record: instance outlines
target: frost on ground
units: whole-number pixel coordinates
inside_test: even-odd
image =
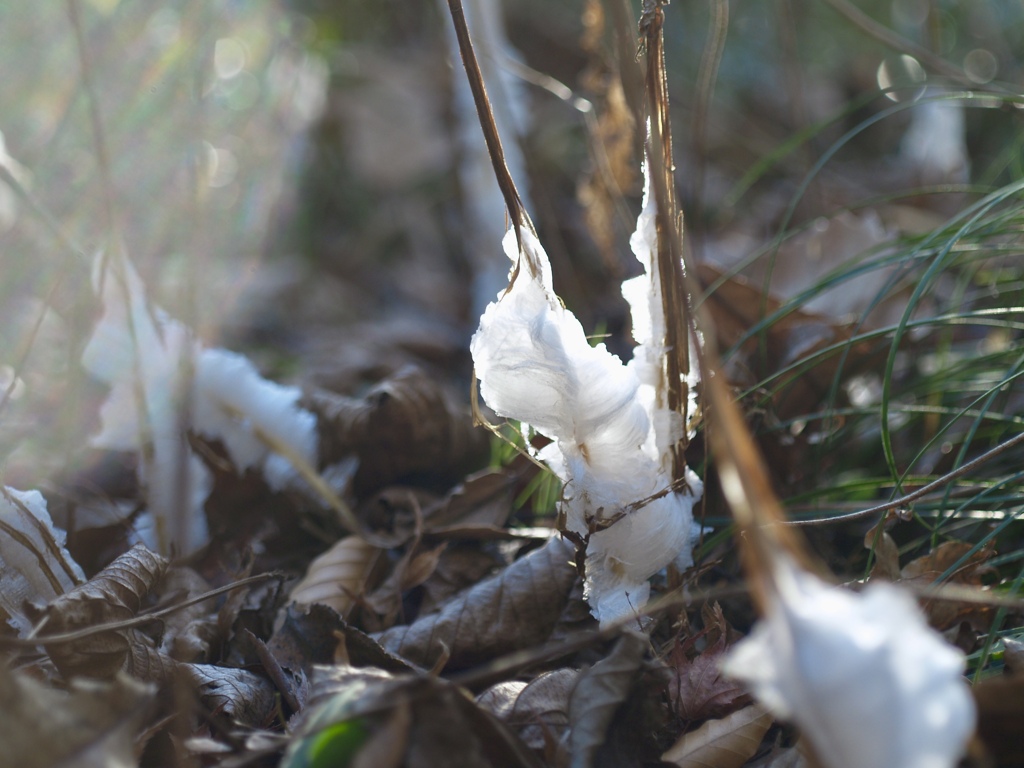
[[[507,292],[486,309],[470,345],[484,400],[500,416],[517,420],[554,441],[538,454],[564,482],[563,503],[567,529],[587,540],[586,596],[593,613],[604,625],[630,616],[647,602],[650,588],[647,579],[672,562],[683,568],[691,565],[692,507],[701,492],[701,481],[687,469],[686,489],[668,493],[671,482],[667,452],[683,434],[682,416],[668,411],[660,400],[665,324],[658,281],[651,278],[655,242],[652,201],[648,195],[632,245],[648,274],[635,279],[625,291],[632,306],[638,348],[634,360],[626,366],[602,344],[591,346],[578,319],[562,305],[553,290],[549,260],[530,225],[521,227],[521,250],[511,229],[504,238],[505,253],[520,268]]]

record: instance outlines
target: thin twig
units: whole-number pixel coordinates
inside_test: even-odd
[[[128,629],[145,625],[185,608],[205,601],[225,593],[273,579],[284,579],[285,575],[278,572],[268,572],[245,578],[159,610],[118,621],[86,627],[78,630],[46,636],[37,636],[30,639],[0,637],[0,647],[9,648],[33,648],[40,645],[50,645],[70,643],[100,634]]]
[[[831,8],[864,32],[895,51],[910,54],[934,71],[959,82],[973,86],[977,85],[963,70],[947,61],[926,48],[900,35],[876,21],[847,0],[823,0]]]
[[[682,218],[675,192],[674,169],[667,75],[665,67],[663,29],[665,0],[645,0],[639,25],[640,41],[647,58],[645,81],[650,133],[645,151],[656,209],[655,224],[657,239],[656,268],[662,291],[662,308],[665,316],[664,365],[665,405],[671,412],[681,414],[683,424],[687,422],[688,386],[685,378],[690,372],[688,329],[691,325],[683,265]],[[683,478],[686,472],[685,451],[689,440],[684,432],[682,438],[673,445],[671,451],[673,481]]]
[[[823,525],[854,520],[906,506],[933,491],[946,485],[960,477],[969,473],[1009,450],[1024,443],[1024,431],[1016,436],[996,446],[980,456],[914,491],[889,502],[855,512],[823,519],[796,521],[786,521],[785,525],[798,526]]]
[[[502,144],[479,64],[476,57],[461,0],[447,0],[460,51],[488,152],[498,184],[508,211],[522,253],[521,227],[525,225],[532,230],[533,226],[507,166]]]

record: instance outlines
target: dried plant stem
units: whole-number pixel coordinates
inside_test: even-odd
[[[685,378],[690,370],[688,330],[691,325],[683,264],[682,233],[682,218],[675,192],[671,124],[663,39],[664,0],[645,0],[639,25],[641,45],[646,54],[645,89],[649,116],[650,134],[645,150],[656,207],[656,228],[658,248],[656,265],[662,290],[662,302],[665,319],[665,355],[664,368],[665,404],[670,411],[681,414],[684,425],[687,420],[688,389]],[[672,448],[672,481],[684,478],[686,470],[685,451],[688,441],[684,435]]]
[[[479,64],[476,57],[461,0],[447,0],[452,18],[461,55],[489,156],[518,241],[521,245],[520,227],[534,228],[507,166],[502,144]],[[534,265],[530,265],[531,270],[535,272]]]

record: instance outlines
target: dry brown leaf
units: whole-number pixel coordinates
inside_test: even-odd
[[[478,706],[457,687],[439,678],[423,675],[394,677],[379,670],[337,665],[329,668],[318,668],[310,702],[293,724],[294,736],[280,764],[285,768],[300,765],[304,740],[337,723],[358,721],[369,734],[361,749],[373,750],[373,758],[384,760],[374,765],[401,765],[417,768],[456,764],[468,768],[535,768],[539,763],[505,726]],[[402,748],[397,758],[379,736],[382,729],[390,743]],[[361,760],[359,754],[354,765],[371,766],[369,756]]]
[[[382,647],[420,666],[431,668],[446,648],[450,656],[447,669],[454,670],[485,662],[499,655],[540,643],[548,638],[566,603],[577,574],[573,561],[574,549],[571,543],[554,537],[548,543],[515,562],[498,574],[482,581],[455,597],[436,613],[422,617],[411,625],[394,627],[376,636]]]
[[[304,576],[291,592],[290,600],[301,605],[323,604],[330,607],[344,618],[363,594],[367,585],[367,581],[382,550],[357,536],[347,536],[338,541],[329,549],[311,562]]]
[[[795,310],[767,327],[765,338],[767,347],[763,350],[758,337],[748,338],[742,346],[743,368],[753,372],[751,383],[800,360],[812,356],[817,350],[851,339],[850,330],[833,319],[801,310]],[[719,348],[725,350],[732,347],[766,316],[774,314],[783,305],[773,296],[766,297],[758,285],[747,283],[742,277],[723,279],[723,272],[709,264],[699,264],[696,271],[701,284],[706,287],[718,284],[714,292],[703,301],[712,318]],[[815,364],[810,369],[794,371],[773,385],[776,411],[781,418],[805,413],[831,391],[838,364],[842,359],[844,375],[853,375],[872,361],[875,351],[870,345],[862,342],[853,344],[846,356],[834,355]],[[730,362],[729,375],[735,377],[737,371],[735,362]],[[769,360],[767,367],[761,364]]]
[[[901,571],[902,580],[921,586],[932,584],[950,567],[974,547],[971,543],[958,541],[946,541],[931,552],[908,563]],[[991,612],[990,608],[971,603],[959,603],[947,600],[924,600],[923,607],[931,625],[942,631],[961,621],[976,616],[985,617]],[[981,588],[982,577],[989,567],[986,562],[996,554],[990,542],[973,554],[949,579],[949,583]]]
[[[450,491],[444,499],[424,509],[424,528],[425,532],[484,526],[498,528],[504,526],[512,511],[513,492],[516,480],[505,470],[487,469],[469,476],[465,480]]]
[[[469,415],[450,403],[439,386],[418,369],[407,367],[373,388],[364,398],[357,400],[322,391],[308,394],[303,405],[317,413],[321,465],[330,465],[353,455],[360,460],[352,485],[357,496],[364,497],[376,490],[407,479],[424,479],[430,487],[448,487],[483,460],[487,450],[486,432],[474,429]]]
[[[948,541],[941,544],[931,552],[908,563],[901,571],[902,579],[906,581],[919,581],[922,585],[934,582],[938,578],[951,566],[974,547],[968,542]],[[995,554],[991,544],[982,548],[968,559],[958,571],[953,574],[951,581],[964,584],[981,585],[981,565]]]
[[[26,675],[11,671],[0,664],[0,745],[0,766],[23,768],[125,768],[136,765],[135,740],[156,692],[154,688],[124,676],[117,676],[112,682],[76,681],[67,692],[47,688]]]
[[[418,552],[412,557],[402,576],[400,585],[402,591],[410,590],[422,584],[433,574],[437,567],[441,556],[447,547],[447,543],[442,543],[432,548]]]
[[[722,675],[719,669],[719,663],[728,649],[729,628],[719,605],[715,603],[713,607],[704,606],[705,630],[710,642],[703,652],[692,659],[687,658],[684,647],[678,646],[671,654],[672,680],[669,686],[669,694],[677,715],[686,721],[697,721],[722,717],[749,703],[751,697],[740,684]]]
[[[518,733],[520,739],[530,748],[539,751],[561,742],[569,726],[569,701],[580,675],[579,669],[563,668],[542,674],[530,682],[510,681],[496,684],[482,693],[477,699],[479,705],[493,714]]]
[[[475,584],[495,571],[501,562],[494,552],[484,550],[477,546],[466,544],[455,544],[447,548],[442,554],[436,569],[423,586],[423,597],[420,608],[422,616],[431,613],[457,593]]]
[[[525,681],[512,680],[496,683],[476,697],[477,704],[500,719],[506,721],[513,708],[518,697],[529,683]]]
[[[419,527],[417,527],[416,538],[407,548],[405,553],[395,564],[390,574],[379,587],[365,598],[365,605],[377,614],[375,625],[367,628],[380,629],[391,627],[401,612],[405,592],[423,583],[436,569],[440,556],[448,544],[444,543],[431,550],[420,551]],[[366,615],[367,620],[372,618]]]
[[[636,679],[649,645],[648,639],[640,633],[630,632],[623,634],[609,655],[582,673],[572,691],[569,701],[569,748],[571,757],[570,768],[590,768],[597,750],[605,742],[608,729],[620,706],[625,702]]]
[[[125,632],[129,641],[127,658],[123,668],[123,672],[141,680],[158,683],[165,681],[177,666],[177,662],[164,654],[157,648],[154,639],[139,630],[132,629]]]
[[[160,646],[161,652],[178,661],[193,663],[207,662],[212,644],[217,644],[219,634],[216,616],[210,613],[209,603],[198,603],[183,608],[168,615],[163,619],[164,629]],[[163,579],[161,591],[163,599],[177,601],[187,599],[208,591],[211,586],[195,571],[185,566],[173,566]]]
[[[53,635],[130,619],[138,613],[143,601],[163,575],[168,562],[142,545],[137,545],[116,559],[89,581],[51,602],[44,611],[45,635]],[[81,675],[106,679],[121,671],[128,671],[137,661],[144,670],[143,678],[154,671],[158,662],[151,657],[152,642],[136,629],[111,629],[76,641],[45,646],[48,654],[65,677]]]
[[[290,602],[279,614],[274,633],[267,644],[269,650],[280,666],[295,673],[304,672],[308,675],[315,664],[328,664],[333,661],[338,643],[335,633],[343,626],[343,622],[336,612],[322,605],[302,606]]]
[[[875,560],[870,575],[870,579],[882,579],[888,581],[896,581],[900,580],[899,553],[898,548],[892,537],[885,530],[879,531],[879,526],[884,526],[886,521],[884,519],[867,531],[864,537],[864,547],[869,550],[873,550]]]
[[[761,705],[754,704],[719,720],[710,720],[696,730],[685,734],[668,750],[662,756],[662,760],[684,768],[740,768],[756,753],[766,732],[772,723],[772,717]]]
[[[257,727],[269,725],[277,714],[277,690],[267,679],[246,670],[202,664],[181,664],[177,667],[195,687],[203,704],[208,711],[221,714],[233,720],[249,726]]]

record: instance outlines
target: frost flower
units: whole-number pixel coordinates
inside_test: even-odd
[[[690,548],[693,503],[700,493],[700,481],[690,472],[687,491],[664,493],[671,482],[656,448],[651,398],[642,397],[642,383],[633,367],[626,366],[602,344],[591,346],[578,320],[563,307],[553,291],[548,259],[530,227],[522,227],[522,254],[511,230],[504,239],[505,254],[521,268],[509,291],[486,308],[470,346],[483,398],[498,415],[520,421],[554,441],[539,454],[564,482],[563,506],[568,530],[588,539],[585,594],[595,616],[604,624],[627,617],[647,603],[650,577],[673,561],[685,568],[692,562]]]
[[[776,568],[777,593],[764,618],[749,637],[737,644],[723,666],[725,672],[749,685],[756,698],[778,718],[795,722],[811,742],[819,759],[830,768],[947,768],[956,765],[975,725],[975,708],[964,677],[964,656],[928,627],[912,597],[890,584],[874,584],[860,594],[833,587],[800,570],[789,558],[780,558]]]
[[[287,458],[271,451],[266,437],[285,447],[308,465],[315,466],[317,453],[316,416],[298,406],[302,391],[296,387],[283,386],[261,377],[250,360],[242,355],[222,349],[204,349],[199,353],[194,378],[192,429],[210,438],[222,441],[236,468],[240,471],[252,468],[261,470],[269,486],[275,490],[282,490],[295,473]]]
[[[188,430],[221,442],[238,471],[260,470],[272,489],[279,490],[296,474],[288,459],[295,457],[309,465],[315,464],[317,447],[315,415],[299,407],[300,390],[263,379],[246,357],[226,350],[204,348],[187,327],[148,302],[142,280],[126,257],[114,256],[105,264],[101,254],[94,263],[93,284],[104,305],[104,313],[82,355],[83,367],[112,388],[101,409],[102,430],[90,440],[94,446],[115,450],[138,450],[142,456],[139,473],[153,521],[144,520],[140,530],[149,547],[159,546],[154,536],[145,537],[149,521],[171,534],[167,543],[188,554],[207,543],[207,531],[202,508],[213,484],[211,474],[188,446]],[[271,450],[272,443],[292,454],[286,458]]]

